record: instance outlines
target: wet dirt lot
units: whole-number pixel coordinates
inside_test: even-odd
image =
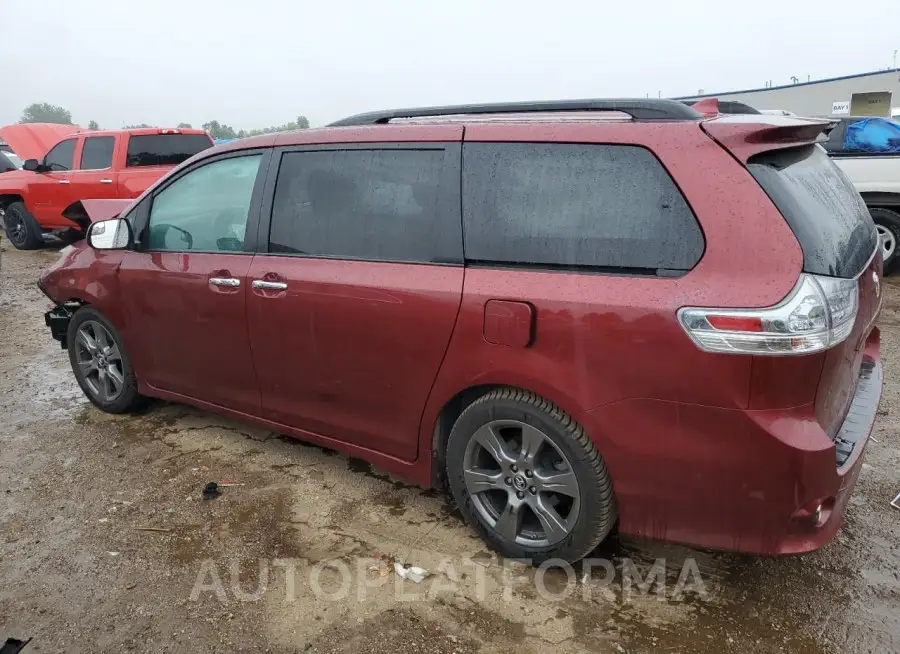
[[[900,652],[900,511],[889,506],[900,486],[900,279],[888,280],[881,322],[886,383],[875,434],[842,532],[824,551],[798,558],[760,559],[615,538],[593,554],[614,566],[568,574],[557,569],[542,574],[514,564],[503,564],[485,550],[441,494],[412,487],[346,457],[185,406],[156,403],[140,416],[105,416],[86,402],[71,376],[66,353],[51,340],[41,317],[48,303],[34,285],[40,271],[57,257],[53,249],[22,254],[7,247],[0,272],[0,637],[34,638],[24,652],[339,652],[657,652]],[[399,579],[392,566],[395,559],[434,571],[421,585]],[[207,481],[228,479],[245,485],[225,488],[220,498],[204,502],[200,492]],[[648,580],[658,558],[665,561],[665,580],[641,587],[632,581]]]

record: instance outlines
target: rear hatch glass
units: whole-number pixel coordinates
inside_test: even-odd
[[[804,256],[804,272],[844,278],[855,278],[868,263],[876,246],[877,236],[873,221],[861,197],[846,176],[828,157],[824,150],[816,144],[801,147],[766,152],[749,159],[748,169],[772,200],[787,221],[799,242]]]
[[[156,166],[171,166],[178,165],[192,156],[214,145],[209,136],[204,134],[151,134],[131,136],[129,140],[126,166],[131,167]]]

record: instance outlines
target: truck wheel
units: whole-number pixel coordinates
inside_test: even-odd
[[[133,411],[145,404],[145,398],[138,393],[137,384],[131,364],[117,331],[102,314],[89,307],[83,307],[72,316],[67,331],[67,347],[73,372],[80,387],[91,402],[105,412],[116,414]]]
[[[884,208],[869,208],[870,213],[876,225],[881,244],[884,263],[884,273],[889,274],[897,264],[900,251],[900,213]]]
[[[589,554],[613,529],[617,515],[611,480],[602,458],[579,424],[558,407],[528,391],[506,388],[490,392],[468,406],[455,423],[447,444],[447,477],[455,500],[465,518],[489,545],[506,557],[529,560],[535,565],[554,557],[574,563]]]
[[[12,244],[19,250],[32,250],[43,246],[42,232],[38,224],[22,202],[14,202],[6,208],[4,216],[5,229],[7,237]]]

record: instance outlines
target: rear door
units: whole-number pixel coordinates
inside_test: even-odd
[[[119,193],[116,187],[116,173],[113,169],[113,157],[116,147],[116,137],[109,134],[102,136],[85,136],[81,144],[78,168],[72,176],[72,182],[70,204],[79,200],[99,200],[117,198]]]
[[[72,183],[72,172],[75,166],[75,154],[78,137],[73,137],[60,142],[47,153],[42,162],[49,170],[36,175],[29,188],[30,204],[29,208],[42,227],[55,227],[72,224],[62,217],[63,203],[69,195],[69,187]]]
[[[850,336],[827,352],[816,396],[816,415],[824,429],[834,438],[843,422],[857,386],[866,344],[881,306],[881,283],[882,267],[881,250],[875,226],[862,198],[847,177],[817,145],[764,152],[748,160],[748,169],[774,202],[795,234],[804,254],[804,273],[855,280],[858,287],[858,315]]]
[[[155,388],[241,412],[258,414],[259,394],[247,333],[246,303],[249,271],[253,254],[259,206],[270,150],[232,152],[199,162],[168,181],[131,211],[139,244],[123,258],[119,273],[129,346],[142,380]]]
[[[460,303],[464,275],[460,207],[460,126],[438,130],[448,142],[386,142],[352,146],[345,145],[290,147],[277,150],[270,181],[271,212],[261,220],[260,242],[268,244],[267,252],[256,255],[250,270],[249,328],[265,416],[288,425],[407,460],[416,458],[419,424],[426,401],[447,349]],[[379,128],[389,138],[394,127]]]

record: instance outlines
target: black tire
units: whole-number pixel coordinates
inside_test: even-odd
[[[580,425],[557,406],[531,392],[512,388],[496,389],[481,397],[466,408],[455,423],[448,440],[446,456],[447,479],[454,498],[464,517],[490,547],[506,557],[529,560],[535,565],[554,558],[575,562],[587,556],[610,532],[616,523],[617,511],[611,479],[602,458]],[[476,436],[476,432],[490,424],[501,424],[505,421],[527,425],[537,429],[549,444],[551,454],[564,456],[563,466],[577,478],[578,511],[566,536],[554,543],[532,546],[517,541],[528,536],[521,534],[512,540],[501,534],[482,514],[485,501],[477,505],[467,486],[465,473],[470,443]],[[507,491],[511,507],[520,480],[504,477],[506,489],[488,491],[494,497]],[[519,495],[520,502],[529,501],[529,489]],[[536,512],[529,508],[525,513],[529,513],[540,523]],[[539,478],[536,467],[533,478]],[[544,491],[535,494],[543,497]]]
[[[70,321],[67,333],[67,347],[73,372],[78,383],[84,393],[93,404],[105,412],[115,414],[127,413],[142,408],[146,403],[146,398],[138,393],[137,382],[128,356],[121,339],[115,327],[99,312],[89,307],[82,307],[75,312]],[[104,397],[98,394],[99,381],[89,379],[79,361],[89,351],[79,340],[79,332],[84,325],[89,329],[98,325],[105,329],[109,338],[118,349],[115,367],[117,374],[121,379],[121,390],[113,397]],[[104,361],[107,371],[114,365]],[[114,360],[111,356],[109,362]]]
[[[878,207],[868,209],[876,224],[889,230],[893,234],[895,246],[892,253],[889,258],[884,261],[884,274],[888,274],[892,272],[900,259],[900,213],[889,209]]]
[[[20,250],[33,250],[42,247],[44,243],[41,228],[22,202],[14,202],[6,208],[4,218],[6,236],[13,246]]]

